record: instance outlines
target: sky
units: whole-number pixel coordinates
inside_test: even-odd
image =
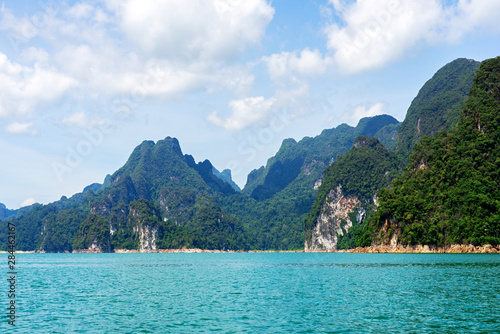
[[[210,160],[218,170],[231,169],[234,181],[242,188],[250,171],[261,166],[277,152],[283,139],[318,135],[323,130],[344,123],[355,126],[361,117],[388,114],[402,121],[411,102],[422,86],[441,67],[457,58],[468,58],[480,61],[500,55],[500,0],[182,0],[110,0],[78,1],[42,0],[38,1],[3,1],[0,10],[0,201],[13,209],[37,202],[46,204],[82,191],[86,185],[102,181],[125,163],[134,148],[145,140],[161,140],[168,136],[177,138],[184,153],[193,155],[196,161]]]

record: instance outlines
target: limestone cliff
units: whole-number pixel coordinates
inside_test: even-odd
[[[142,252],[152,251],[156,250],[156,243],[158,228],[158,221],[151,221],[150,217],[157,214],[154,209],[149,207],[145,206],[146,202],[142,202],[143,204],[142,206],[134,205],[134,207],[130,208],[129,218],[129,222],[133,224],[132,230],[135,235],[134,239],[138,239],[139,243],[139,251]],[[147,211],[148,215],[144,215]]]
[[[134,226],[133,231],[138,234],[140,246],[138,251],[142,252],[153,251],[157,249],[156,246],[157,233],[158,229],[150,226],[146,224],[142,224],[139,226]]]
[[[305,222],[305,250],[328,250],[353,248],[359,246],[371,246],[371,233],[365,223],[367,215],[377,208],[378,202],[377,193],[381,188],[389,186],[391,181],[395,174],[398,166],[397,157],[380,143],[378,139],[361,136],[354,141],[352,150],[340,157],[325,170],[321,184],[318,189],[318,194]]]
[[[338,235],[342,235],[350,229],[353,225],[353,214],[355,214],[355,218],[357,222],[361,222],[364,218],[366,214],[365,205],[355,196],[344,194],[340,185],[335,189],[330,190],[324,203],[312,232],[311,238],[305,242],[305,251],[312,251],[321,249],[328,250],[333,250],[337,248]]]

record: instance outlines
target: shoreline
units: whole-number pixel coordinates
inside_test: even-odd
[[[130,250],[124,249],[116,249],[109,253],[115,253],[119,254],[128,253],[304,253],[304,250],[279,250],[281,251],[266,250],[211,250],[195,248],[183,248],[181,249],[168,249],[146,250],[140,250],[134,249]],[[73,250],[72,253],[106,253],[101,251],[97,250]]]
[[[61,253],[82,253],[86,254],[95,253],[123,254],[128,253],[216,253],[376,253],[399,254],[491,254],[495,254],[500,253],[500,245],[496,246],[488,245],[477,246],[460,244],[445,246],[413,245],[415,246],[391,245],[380,245],[343,250],[329,249],[285,250],[213,250],[194,248],[168,249],[146,250],[135,249],[131,250],[123,249],[116,249],[110,252],[104,252],[99,249],[90,249],[67,251]],[[18,254],[49,253],[44,251],[14,251]],[[6,251],[0,251],[0,253],[10,253]]]
[[[380,245],[364,247],[358,247],[353,249],[343,250],[307,250],[304,252],[313,253],[376,253],[399,254],[478,254],[493,254],[500,253],[500,245],[497,246],[487,245],[478,246],[461,244],[454,244],[456,245],[444,246],[414,245],[409,245],[405,246],[401,245]]]

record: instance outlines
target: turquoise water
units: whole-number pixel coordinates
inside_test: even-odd
[[[29,333],[202,333],[210,332],[231,333],[438,333],[500,333],[500,255],[402,254],[287,254],[18,254],[18,303],[16,332]],[[0,332],[5,332],[10,329],[5,319]],[[4,306],[8,302],[4,293]]]

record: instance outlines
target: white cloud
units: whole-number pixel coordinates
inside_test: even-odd
[[[22,59],[29,62],[33,62],[41,64],[42,63],[46,63],[49,59],[49,55],[46,50],[39,48],[31,47],[29,47],[25,49],[20,54]]]
[[[325,57],[317,50],[311,50],[307,48],[299,52],[283,52],[269,56],[263,57],[262,60],[266,66],[270,77],[276,80],[281,80],[286,77],[292,78],[296,75],[304,77],[315,77],[326,74],[331,64],[331,59]]]
[[[4,54],[0,53],[0,117],[30,113],[40,102],[51,102],[56,100],[73,85],[75,84],[74,80],[52,68],[42,66],[37,63],[32,67],[23,66],[19,64],[12,62]]]
[[[88,18],[91,18],[94,13],[94,7],[92,6],[88,3],[81,2],[76,4],[72,7],[68,8],[69,9],[65,12],[70,16],[77,19]]]
[[[335,10],[339,12],[344,22],[343,26],[332,24],[326,30],[328,41],[328,48],[335,51],[334,60],[342,72],[353,73],[376,68],[384,65],[388,62],[401,57],[406,50],[422,40],[427,41],[435,34],[434,30],[441,18],[441,7],[436,0],[409,0],[405,1],[383,0],[378,1],[360,0],[349,5],[338,0],[333,2]]]
[[[31,205],[36,203],[36,200],[33,198],[29,198],[25,200],[21,203],[20,207],[30,206]]]
[[[62,119],[62,123],[67,126],[76,127],[89,130],[97,126],[103,125],[106,123],[104,119],[97,117],[90,118],[87,113],[83,112],[76,112],[72,114],[67,116]]]
[[[410,49],[420,44],[453,43],[468,33],[478,28],[483,28],[492,33],[500,33],[500,25],[497,17],[500,12],[500,2],[493,0],[461,0],[450,6],[444,6],[442,1],[436,0],[360,0],[353,2],[342,0],[330,0],[336,13],[341,19],[342,23],[333,23],[325,29],[328,41],[327,47],[334,52],[333,59],[341,71],[348,74],[375,69],[400,58]]]
[[[370,117],[378,115],[384,114],[385,105],[379,102],[372,105],[368,107],[363,105],[358,106],[351,112],[344,114],[342,118],[347,121],[351,124],[356,125],[359,121],[361,119],[365,117]]]
[[[11,47],[17,48],[17,44],[21,43],[25,43],[39,34],[39,30],[30,20],[27,16],[21,18],[16,16],[8,9],[2,6],[0,10],[1,17],[0,24],[0,30],[7,31],[6,36],[11,43]]]
[[[273,17],[274,9],[264,0],[193,0],[183,1],[169,0],[165,1],[145,0],[128,0],[120,4],[108,2],[108,6],[117,10],[120,25],[126,36],[148,56],[163,57],[182,63],[197,61],[217,61],[230,59],[238,55],[251,45],[259,43],[264,34],[267,25]]]
[[[29,66],[19,64],[0,53],[0,117],[14,117],[29,114],[42,105],[54,102],[65,94],[69,100],[95,98],[109,98],[113,100],[120,96],[139,96],[139,100],[153,96],[165,100],[182,98],[183,94],[202,91],[212,93],[228,89],[238,96],[248,95],[253,82],[252,64],[241,65],[232,61],[250,46],[258,45],[275,11],[266,0],[213,0],[165,1],[144,0],[110,1],[102,5],[85,1],[72,5],[64,4],[49,15],[49,19],[31,32],[25,27],[32,26],[31,17],[18,17],[6,8],[0,12],[0,29],[8,36],[23,36],[17,47],[22,61],[34,64]],[[29,46],[28,41],[35,36],[45,42],[44,48]],[[86,122],[73,122],[74,114],[64,121],[68,125],[90,127]]]
[[[32,122],[26,123],[22,123],[14,122],[5,127],[5,131],[8,133],[13,134],[28,135],[32,135],[32,136],[37,134],[37,130],[33,128],[33,124]]]
[[[498,19],[500,14],[500,2],[496,0],[458,0],[458,4],[451,10],[455,14],[450,21],[449,30],[450,37],[460,38],[465,34],[475,29],[484,29],[490,33],[496,34],[500,33],[500,24]]]
[[[217,111],[212,112],[207,118],[209,122],[217,126],[225,128],[227,130],[240,130],[262,121],[267,117],[269,112],[273,107],[276,102],[275,98],[266,99],[263,96],[251,97],[243,99],[230,101],[229,105],[232,111],[231,115],[224,120],[218,117]]]

